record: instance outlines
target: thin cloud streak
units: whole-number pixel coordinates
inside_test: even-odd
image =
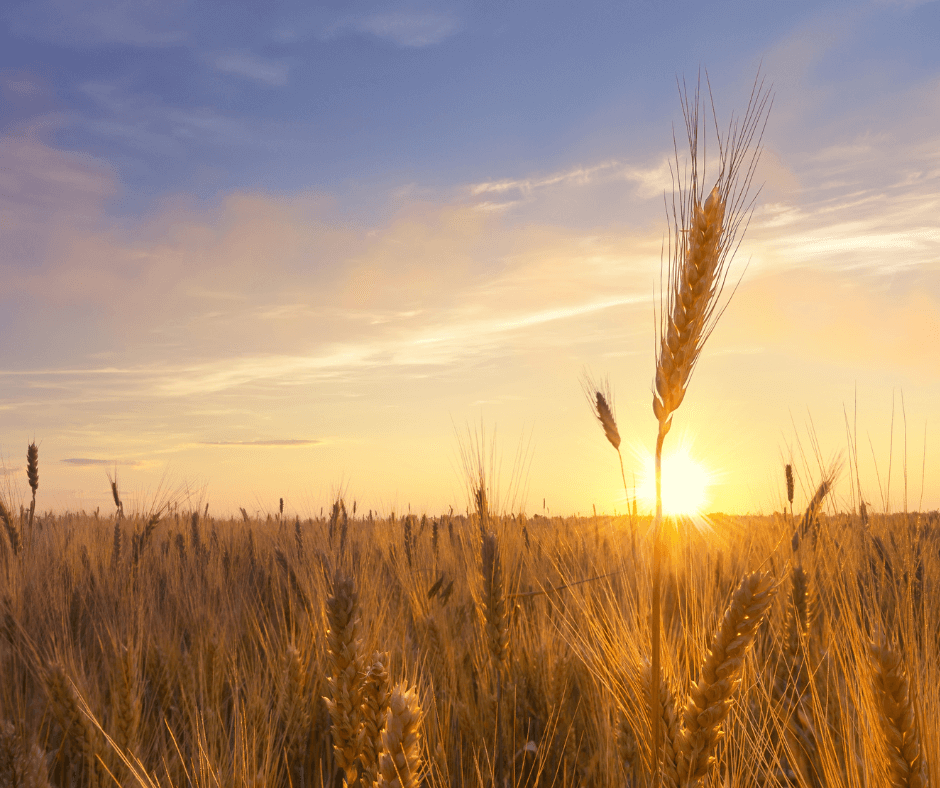
[[[69,458],[61,459],[60,462],[66,464],[79,467],[120,466],[132,467],[137,468],[144,467],[146,463],[134,460],[121,460],[94,458],[80,458]]]
[[[459,32],[462,26],[460,19],[452,14],[433,12],[392,11],[345,17],[330,25],[324,33],[324,38],[331,38],[350,33],[369,34],[401,47],[412,48],[423,48],[437,45]]]
[[[214,447],[302,447],[320,445],[323,441],[315,439],[281,439],[279,440],[259,440],[237,441],[205,441],[197,443],[196,445]]]
[[[513,334],[550,323],[582,317],[612,308],[645,303],[649,298],[632,296],[606,299],[585,304],[547,309],[505,317],[482,318],[457,324],[443,323],[392,340],[344,346],[318,355],[262,355],[186,365],[144,365],[132,368],[103,367],[84,370],[80,368],[56,369],[0,370],[0,377],[36,381],[48,377],[63,382],[57,389],[68,394],[71,402],[80,402],[83,397],[96,401],[103,397],[172,398],[220,392],[253,383],[278,387],[303,385],[319,380],[334,380],[352,372],[381,369],[390,370],[419,366],[448,367],[469,357],[498,352]],[[108,379],[107,387],[102,388],[94,381]]]

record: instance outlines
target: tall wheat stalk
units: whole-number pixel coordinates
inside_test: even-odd
[[[660,784],[661,713],[659,688],[661,677],[661,602],[662,524],[663,520],[661,475],[663,442],[671,427],[673,415],[683,401],[692,374],[703,347],[730,299],[721,299],[731,263],[754,205],[748,193],[760,154],[760,139],[771,99],[758,74],[743,120],[733,117],[725,134],[719,133],[710,88],[709,95],[719,151],[716,183],[705,198],[705,119],[699,117],[701,102],[698,84],[691,98],[684,84],[679,89],[689,149],[689,165],[681,168],[674,136],[675,164],[670,224],[668,274],[665,300],[657,320],[658,350],[652,405],[658,424],[655,454],[656,511],[654,525],[652,589],[652,644],[650,706],[655,787]]]

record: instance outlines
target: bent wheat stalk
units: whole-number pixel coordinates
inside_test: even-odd
[[[680,174],[678,148],[674,142],[673,195],[669,241],[668,280],[664,304],[660,304],[656,342],[658,349],[652,405],[658,424],[655,457],[656,512],[654,523],[652,595],[652,681],[650,685],[650,708],[655,787],[660,781],[661,712],[659,694],[653,690],[659,686],[661,674],[661,535],[663,518],[661,476],[663,442],[671,427],[673,415],[683,401],[691,377],[703,347],[729,300],[722,297],[731,262],[751,213],[754,201],[749,196],[754,171],[760,156],[760,139],[771,99],[758,75],[743,120],[732,119],[726,134],[716,133],[719,152],[717,179],[706,198],[704,193],[705,161],[704,119],[699,120],[700,98],[698,85],[691,99],[683,84],[680,93],[689,149],[689,167]]]

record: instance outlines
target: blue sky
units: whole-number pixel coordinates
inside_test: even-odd
[[[551,488],[561,512],[617,506],[616,477],[576,384],[581,366],[612,377],[637,447],[650,443],[651,297],[658,273],[673,124],[681,121],[676,81],[708,68],[720,122],[743,110],[759,67],[775,95],[757,182],[764,184],[740,259],[749,270],[693,381],[687,424],[691,440],[725,470],[711,502],[717,509],[773,509],[776,469],[811,411],[829,456],[845,450],[843,407],[859,388],[878,449],[867,463],[886,465],[891,399],[903,389],[912,431],[940,476],[940,438],[928,440],[940,392],[935,351],[940,316],[940,3],[316,3],[227,3],[33,0],[7,4],[0,18],[0,262],[6,284],[0,299],[0,451],[8,468],[18,467],[19,443],[42,439],[50,507],[98,500],[102,464],[121,465],[142,496],[166,472],[227,509],[247,490],[260,501],[276,500],[286,477],[297,508],[316,508],[342,478],[378,507],[443,506],[463,493],[453,466],[454,424],[497,422],[503,434],[534,436],[528,487],[539,502]]]

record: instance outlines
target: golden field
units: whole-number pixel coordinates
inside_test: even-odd
[[[651,518],[555,518],[495,515],[477,494],[476,510],[462,516],[373,518],[337,502],[330,517],[222,520],[172,508],[134,515],[36,514],[8,512],[0,548],[0,671],[0,784],[22,786],[336,786],[368,783],[439,786],[643,786],[651,783],[648,683]],[[925,786],[940,779],[940,609],[940,517],[933,515],[827,515],[811,502],[804,516],[712,517],[710,531],[665,524],[662,609],[666,785],[670,783],[696,687],[723,704],[705,774],[687,784],[719,786]],[[739,585],[756,571],[764,573],[759,615],[741,619]],[[717,675],[705,676],[719,646],[725,649]]]

